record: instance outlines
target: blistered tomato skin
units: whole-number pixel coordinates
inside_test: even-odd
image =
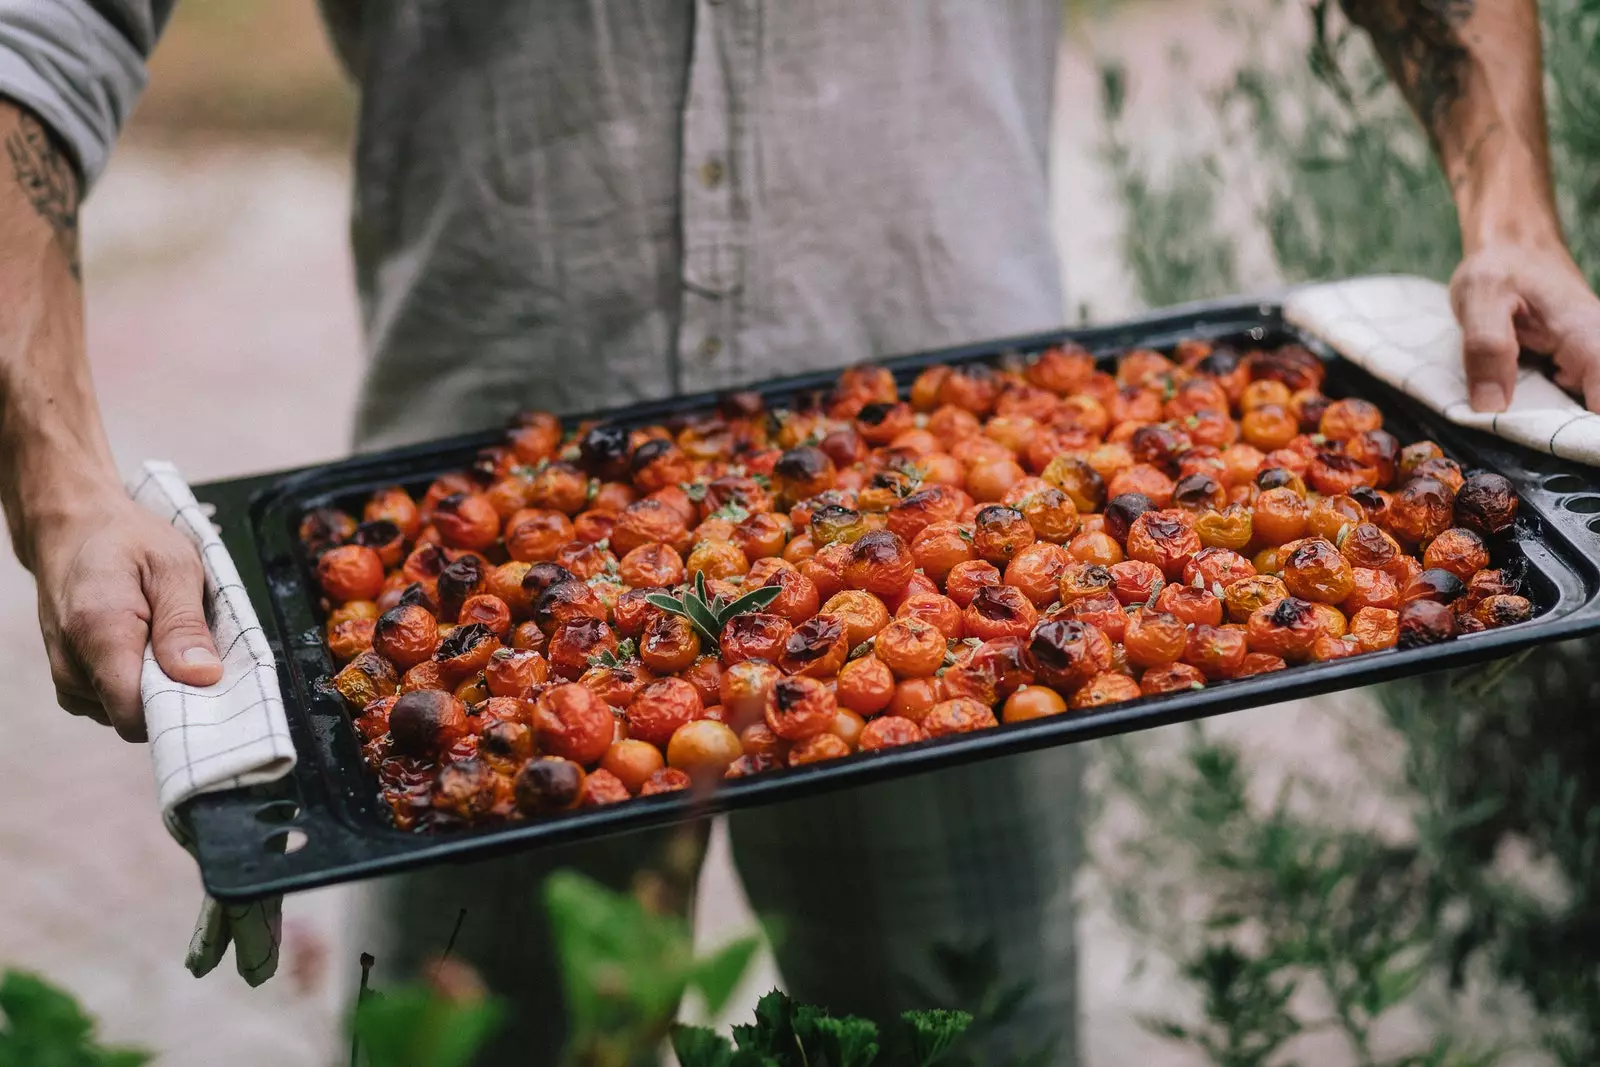
[[[1158,567],[1168,581],[1181,580],[1184,567],[1203,547],[1190,522],[1175,512],[1149,512],[1138,517],[1130,527],[1126,548],[1128,558],[1150,563]]]
[[[813,678],[797,676],[778,680],[771,689],[765,712],[766,725],[780,739],[790,742],[800,741],[826,731],[834,720],[837,710],[836,698],[827,686]]]
[[[1482,535],[1491,535],[1504,532],[1514,524],[1519,502],[1514,488],[1508,479],[1496,473],[1479,471],[1466,478],[1454,497],[1454,512],[1456,520],[1463,526]]]
[[[629,737],[650,743],[664,749],[677,728],[702,716],[704,708],[700,695],[690,683],[677,677],[656,679],[643,687],[633,697],[625,711]]]

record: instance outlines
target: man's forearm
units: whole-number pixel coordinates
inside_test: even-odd
[[[1350,20],[1368,32],[1390,73],[1424,125],[1444,166],[1460,215],[1464,243],[1468,252],[1499,240],[1562,241],[1552,196],[1541,77],[1540,32],[1536,0],[1341,0]]]
[[[85,354],[78,249],[79,182],[74,167],[48,130],[30,113],[0,99],[0,259],[0,293],[6,293],[5,311],[0,316],[0,494],[18,557],[31,566],[31,544],[57,522],[67,520],[106,490],[121,490],[100,420]]]

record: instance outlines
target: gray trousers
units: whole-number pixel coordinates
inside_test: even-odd
[[[734,814],[729,821],[735,861],[756,913],[776,920],[782,933],[774,948],[787,990],[798,999],[841,1013],[887,1020],[906,1009],[929,1007],[922,990],[935,980],[934,949],[993,944],[1003,985],[1026,983],[1029,993],[1016,1014],[977,1042],[976,1062],[997,1064],[1055,1041],[1054,1065],[1076,1064],[1076,956],[1074,876],[1081,854],[1081,756],[1073,747],[1001,759]],[[402,980],[443,949],[461,907],[469,910],[454,952],[477,968],[495,994],[509,1001],[506,1027],[479,1063],[536,1067],[558,1063],[566,1032],[560,982],[541,902],[541,883],[549,872],[568,866],[621,890],[638,867],[656,857],[665,832],[654,831],[463,866],[436,868],[376,883],[367,902],[363,948],[376,952],[382,981]],[[734,1005],[739,1021],[754,1005]]]

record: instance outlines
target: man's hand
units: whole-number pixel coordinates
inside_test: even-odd
[[[1562,236],[1552,194],[1542,84],[1540,32],[1536,0],[1340,0],[1349,20],[1366,30],[1390,74],[1424,126],[1449,179],[1460,219],[1465,258],[1452,280],[1453,305],[1464,335],[1464,359],[1472,406],[1479,411],[1502,411],[1511,399],[1519,351],[1523,348],[1553,357],[1558,384],[1583,396],[1587,407],[1600,413],[1600,303],[1571,259]]]
[[[1552,357],[1557,384],[1581,396],[1589,409],[1600,413],[1600,303],[1563,245],[1490,244],[1466,256],[1451,281],[1452,303],[1463,333],[1465,366],[1473,409],[1482,412],[1504,411],[1512,396],[1521,349]]]
[[[0,292],[5,300],[0,320],[0,495],[16,555],[37,579],[40,621],[59,701],[66,710],[112,725],[130,741],[144,736],[139,684],[144,649],[153,638],[161,667],[178,681],[204,686],[219,681],[222,671],[203,614],[203,573],[196,549],[182,535],[128,498],[117,474],[98,414],[84,348],[78,246],[79,181],[75,166],[53,134],[33,115],[0,99]]]
[[[39,618],[59,703],[66,710],[112,726],[127,740],[142,740],[145,734],[140,701],[140,673],[146,642],[153,642],[157,660],[168,675],[184,684],[213,685],[223,672],[203,611],[204,574],[194,546],[172,527],[121,494],[109,496],[35,534],[30,553],[38,587]]]

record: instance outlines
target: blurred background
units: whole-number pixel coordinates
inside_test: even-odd
[[[1460,729],[1441,727],[1435,704],[1413,693],[1379,703],[1360,693],[1314,707],[1281,706],[1093,748],[1092,864],[1083,876],[1080,1048],[1091,1066],[1145,1059],[1174,1064],[1584,1063],[1599,1062],[1600,979],[1595,976],[1596,827],[1583,745],[1533,744],[1526,702],[1500,700],[1493,725],[1462,713]],[[346,237],[352,96],[329,51],[312,0],[184,0],[155,57],[150,89],[84,215],[91,360],[112,440],[123,469],[161,456],[198,481],[334,458],[345,453],[362,358]],[[1365,49],[1321,3],[1132,1],[1073,6],[1061,46],[1054,166],[1057,226],[1073,317],[1091,322],[1193,297],[1269,288],[1286,281],[1400,269],[1446,278],[1458,254],[1453,214],[1426,147]],[[110,1040],[146,1046],[166,1065],[312,1066],[341,1062],[339,1008],[359,977],[346,893],[325,890],[288,901],[280,977],[252,991],[225,964],[198,982],[181,965],[200,893],[193,865],[160,828],[145,753],[55,709],[34,617],[32,583],[7,553],[0,565],[0,659],[12,742],[0,746],[0,965],[34,969],[76,993]],[[1553,143],[1573,247],[1593,278],[1600,256],[1600,5],[1591,0],[1546,2]],[[752,925],[718,836],[700,894],[701,937],[712,942]],[[1533,747],[1495,765],[1461,758],[1490,735]],[[732,1002],[740,1018],[779,976],[763,962]],[[1348,891],[1361,873],[1391,870],[1404,899]],[[1502,819],[1489,834],[1473,805],[1488,795]],[[1486,689],[1453,690],[1458,714]]]

